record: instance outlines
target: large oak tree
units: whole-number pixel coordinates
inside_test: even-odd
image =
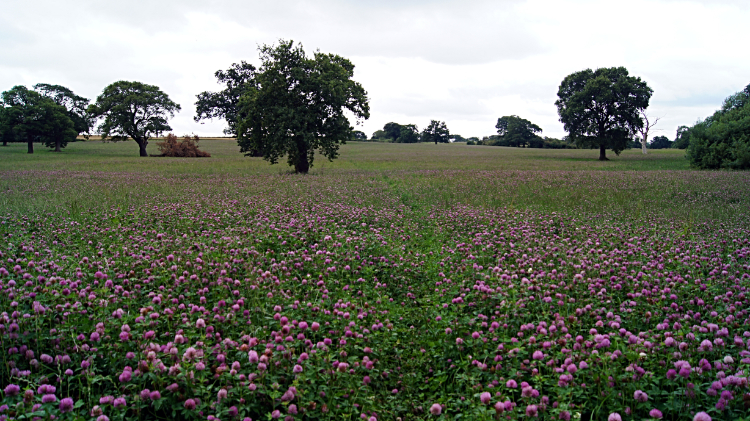
[[[98,128],[103,140],[122,141],[132,138],[139,145],[140,157],[148,156],[146,149],[150,138],[172,129],[167,122],[168,117],[174,117],[175,112],[179,111],[181,107],[169,99],[168,95],[155,86],[139,82],[123,81],[118,81],[106,87],[96,100],[87,110],[92,117],[104,119]]]
[[[352,138],[353,128],[344,112],[348,110],[358,121],[369,118],[369,105],[366,92],[358,82],[352,81],[354,66],[349,60],[333,54],[326,54],[316,51],[312,57],[307,57],[301,45],[288,41],[281,40],[277,46],[265,45],[259,48],[262,65],[249,82],[247,91],[242,95],[240,114],[238,118],[238,142],[242,152],[248,155],[260,152],[265,160],[274,164],[286,154],[288,163],[298,173],[307,173],[312,164],[316,150],[330,160],[337,158],[339,145]]]
[[[617,155],[626,148],[637,130],[644,126],[639,112],[647,108],[653,91],[641,78],[629,76],[627,69],[623,67],[613,67],[594,70],[588,69],[568,75],[562,82],[558,91],[558,99],[555,103],[562,123],[569,134],[569,139],[573,141],[580,147],[598,147],[600,151],[599,160],[607,160],[606,149],[612,149]]]
[[[1,133],[2,131],[3,141],[17,141],[26,142],[28,153],[34,153],[34,142],[42,142],[49,147],[54,147],[56,152],[60,152],[67,143],[75,140],[77,133],[74,128],[74,123],[69,117],[65,107],[57,104],[51,99],[46,97],[35,91],[20,85],[2,93],[2,100],[5,105],[3,112]]]

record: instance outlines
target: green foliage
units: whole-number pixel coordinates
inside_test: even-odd
[[[224,134],[236,137],[241,96],[247,91],[250,86],[257,88],[255,78],[256,68],[251,64],[241,60],[240,64],[234,63],[227,71],[219,70],[215,73],[217,82],[226,86],[224,90],[217,92],[203,92],[197,95],[196,108],[196,114],[194,121],[199,122],[206,119],[221,118],[225,120],[228,127],[224,129]]]
[[[331,161],[337,157],[339,145],[351,138],[353,129],[344,113],[346,108],[358,119],[369,119],[369,106],[366,92],[358,82],[352,81],[354,66],[349,60],[337,55],[316,52],[312,58],[307,57],[301,45],[294,45],[293,41],[281,40],[278,46],[265,45],[259,48],[262,66],[254,75],[246,93],[242,96],[238,130],[238,144],[246,155],[255,151],[262,153],[264,159],[274,164],[285,154],[289,165],[294,167],[296,173],[307,173],[313,162],[315,149]]]
[[[623,66],[614,68],[601,68],[594,71],[588,69],[571,74],[562,81],[558,91],[558,99],[555,103],[562,123],[569,134],[569,138],[581,147],[597,147],[601,150],[599,160],[607,160],[605,150],[610,149],[618,154],[625,149],[633,137],[635,130],[642,127],[643,123],[639,115],[639,111],[647,108],[653,90],[638,77],[631,77]]]
[[[668,149],[672,147],[673,142],[668,139],[667,137],[662,135],[663,136],[658,136],[654,137],[652,141],[649,145],[650,150],[651,149]]]
[[[401,125],[397,123],[393,122],[389,122],[384,125],[383,130],[387,138],[393,139],[393,142],[397,140],[401,133]]]
[[[538,135],[543,129],[527,120],[514,115],[502,117],[498,119],[496,126],[500,138],[495,144],[499,146],[524,147],[531,147],[531,144],[536,144],[541,143],[541,139]]]
[[[33,142],[41,142],[59,152],[61,148],[65,147],[69,141],[74,141],[77,135],[74,124],[68,115],[68,111],[64,106],[56,104],[53,100],[23,86],[18,85],[2,93],[2,99],[7,108],[3,110],[2,127],[3,141],[13,141],[26,142],[28,146],[28,153],[33,153]]]
[[[66,108],[67,114],[72,121],[77,135],[89,132],[93,125],[93,121],[87,112],[87,108],[89,104],[89,99],[77,95],[71,90],[63,86],[40,83],[33,86],[35,90],[44,96],[51,99],[57,104]]]
[[[689,144],[690,134],[690,127],[683,125],[678,127],[676,133],[675,137],[675,141],[673,142],[671,147],[677,149],[687,149]]]
[[[449,143],[450,133],[445,122],[443,121],[431,120],[429,126],[425,129],[423,131],[421,135],[421,142],[434,142],[435,144],[442,143]]]
[[[686,155],[692,167],[707,169],[729,168],[736,169],[750,169],[750,84],[745,89],[727,98],[722,107],[711,116],[689,129],[689,142]]]
[[[368,141],[367,136],[364,132],[357,130],[353,130],[351,140],[356,141]]]
[[[147,156],[146,147],[150,138],[163,132],[171,130],[167,122],[167,117],[174,117],[175,112],[181,109],[180,105],[170,100],[167,94],[160,90],[157,86],[145,84],[140,82],[118,81],[106,87],[87,111],[93,118],[104,118],[103,122],[99,125],[98,130],[104,140],[109,138],[113,141],[124,141],[131,137],[139,145],[141,158]]]
[[[394,138],[389,138],[387,134],[384,130],[378,130],[373,133],[373,134],[371,138],[372,141],[385,142],[392,142]]]
[[[420,135],[417,126],[412,124],[400,126],[400,132],[398,138],[394,140],[397,143],[418,143],[420,140]]]

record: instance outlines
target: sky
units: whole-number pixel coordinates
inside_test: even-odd
[[[678,125],[690,125],[718,110],[723,99],[750,84],[750,54],[745,50],[750,43],[750,1],[744,0],[598,0],[496,0],[492,1],[416,0],[265,0],[135,0],[114,2],[98,0],[3,0],[0,22],[0,92],[16,85],[59,84],[93,100],[108,84],[120,80],[134,80],[158,86],[183,108],[170,122],[175,134],[221,135],[225,124],[220,120],[194,123],[196,94],[221,89],[213,74],[243,60],[258,65],[258,46],[277,43],[281,39],[299,41],[309,55],[317,50],[347,57],[355,66],[354,78],[368,91],[372,117],[356,128],[370,135],[389,121],[426,128],[431,119],[445,121],[451,133],[480,137],[496,134],[495,124],[500,116],[517,115],[542,127],[544,136],[559,137],[566,135],[554,105],[559,84],[569,74],[589,68],[623,66],[654,89],[647,115],[661,119],[650,135],[664,135],[673,140]]]

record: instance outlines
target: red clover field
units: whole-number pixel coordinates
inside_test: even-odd
[[[255,158],[242,158],[232,140],[201,141],[211,159],[137,158],[133,143],[74,142],[61,154],[41,152],[27,157],[22,144],[0,149],[0,420],[403,420],[750,420],[750,173],[693,171],[686,169],[682,151],[626,152],[607,163],[596,162],[596,151],[521,150],[461,145],[348,144],[334,163],[317,160],[309,176],[299,176]]]

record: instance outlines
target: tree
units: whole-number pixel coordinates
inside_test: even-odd
[[[373,134],[372,133],[371,140],[376,141],[384,141],[393,140],[389,138],[384,130],[377,130]]]
[[[394,142],[399,143],[418,143],[420,140],[420,136],[419,131],[416,125],[411,124],[400,126],[400,132],[398,138],[395,139]]]
[[[366,92],[358,82],[352,81],[354,66],[349,60],[333,54],[326,54],[316,51],[311,59],[307,57],[301,45],[288,41],[281,40],[277,46],[265,45],[259,48],[262,64],[246,93],[242,96],[240,118],[238,122],[238,144],[246,155],[259,150],[265,159],[274,165],[282,155],[286,155],[288,164],[298,173],[307,173],[312,164],[316,150],[330,160],[337,158],[339,145],[351,138],[353,129],[343,110],[351,112],[358,121],[369,118],[369,106]]]
[[[1,100],[0,103],[0,139],[2,142],[2,146],[7,146],[8,141],[11,140],[10,134],[11,132],[7,122],[6,121],[6,115],[7,115],[5,106]]]
[[[449,143],[450,133],[445,122],[443,121],[432,120],[427,128],[423,130],[421,137],[422,142],[434,142],[435,144],[440,143]]]
[[[663,136],[655,136],[649,146],[650,149],[668,149],[672,147],[672,141],[670,141],[667,137],[662,135]]]
[[[681,149],[686,149],[689,144],[690,133],[689,135],[690,129],[688,126],[683,125],[678,127],[675,136],[675,140],[672,144],[672,148]]]
[[[689,136],[686,154],[691,166],[703,169],[731,168],[736,169],[750,169],[750,85],[743,90],[727,98],[722,107],[711,116],[697,123],[688,130]]]
[[[148,156],[146,149],[149,139],[163,132],[172,130],[167,121],[168,117],[174,117],[175,112],[179,111],[181,107],[169,99],[168,95],[155,86],[133,81],[118,81],[106,87],[87,111],[94,118],[104,118],[98,128],[103,140],[110,139],[115,142],[127,140],[131,138],[139,145],[140,157]]]
[[[644,109],[638,111],[642,118],[642,123],[640,127],[636,127],[636,129],[640,135],[640,141],[642,149],[642,154],[647,154],[647,146],[648,142],[649,132],[658,122],[660,119],[660,117],[653,118],[650,120]]]
[[[20,85],[2,93],[2,99],[7,107],[3,113],[3,134],[4,140],[15,139],[26,142],[28,154],[34,152],[33,143],[41,141],[48,147],[55,147],[55,151],[59,152],[69,141],[75,140],[76,134],[73,121],[68,117],[67,110],[62,106],[34,91]]]
[[[367,136],[364,132],[357,130],[353,130],[351,140],[356,141],[367,141]]]
[[[71,90],[62,86],[42,83],[34,85],[34,89],[45,97],[49,98],[59,105],[65,107],[68,117],[72,120],[77,136],[83,133],[88,134],[92,127],[93,123],[86,110],[89,104],[89,99],[77,95]]]
[[[242,96],[251,86],[257,88],[255,77],[257,69],[251,64],[241,60],[240,64],[234,63],[227,71],[218,70],[215,74],[217,82],[226,86],[222,91],[216,92],[205,91],[197,95],[195,123],[207,119],[220,118],[226,120],[227,126],[224,130],[224,134],[237,137],[238,116],[240,112],[240,101]]]
[[[389,122],[384,125],[383,130],[388,138],[392,139],[392,142],[396,142],[401,134],[401,129],[403,127],[399,124],[394,122]]]
[[[502,146],[523,147],[541,147],[543,140],[536,134],[542,132],[542,129],[528,120],[521,118],[515,115],[500,117],[495,127],[496,127]]]
[[[600,151],[599,160],[607,160],[605,149],[612,149],[617,155],[626,148],[635,131],[644,125],[638,112],[647,108],[653,90],[638,77],[631,77],[623,66],[614,68],[601,68],[594,71],[588,69],[568,75],[562,82],[558,91],[558,99],[555,103],[562,123],[570,138],[581,147],[598,147]]]

